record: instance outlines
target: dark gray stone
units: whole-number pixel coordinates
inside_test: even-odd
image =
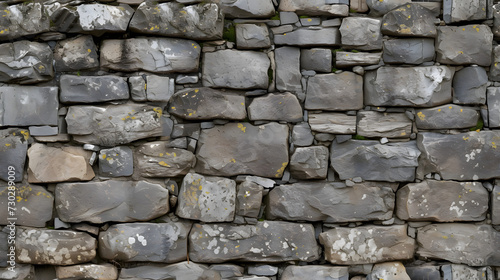
[[[132,151],[129,147],[125,146],[120,146],[112,148],[100,150],[99,157],[99,171],[100,175],[108,177],[113,177],[132,176],[134,168],[133,165],[133,155]]]
[[[53,61],[53,54],[48,44],[42,43],[22,41],[11,43],[0,44],[0,53],[2,54],[0,57],[0,82],[7,83],[11,83],[30,84],[47,81],[51,80],[54,76]]]
[[[383,43],[384,46],[383,59],[386,64],[420,64],[424,62],[433,61],[435,53],[434,44],[434,39],[414,38],[410,39],[394,39],[388,40]]]
[[[299,48],[291,47],[280,47],[275,50],[276,76],[276,88],[280,91],[302,92],[302,87],[301,82],[302,76],[300,72],[300,58],[301,52]]]
[[[263,186],[262,186],[247,179],[247,180],[238,185],[237,189],[236,204],[236,214],[242,216],[246,217],[257,218],[260,212],[262,202],[263,192]]]
[[[489,127],[493,128],[497,128],[500,127],[500,87],[489,87],[487,90],[487,94],[488,114],[488,123]]]
[[[59,130],[58,127],[48,126],[30,126],[29,129],[29,134],[32,136],[53,136],[58,135]]]
[[[269,35],[269,31],[267,25],[263,23],[258,23],[254,24],[237,24],[235,28],[236,36],[236,44],[238,49],[254,49],[269,48],[271,45],[271,40]]]
[[[313,146],[309,147],[302,147],[296,148],[290,159],[290,172],[293,178],[298,179],[325,179],[327,175],[328,168],[328,164],[329,152],[327,147],[321,146]]]
[[[263,120],[293,122],[300,122],[303,118],[302,108],[296,96],[290,93],[275,94],[271,93],[263,96],[254,98],[248,107],[248,116],[250,121]]]
[[[138,102],[145,101],[147,100],[146,95],[146,87],[147,89],[146,83],[143,77],[139,76],[128,77],[128,82],[130,91],[131,99]]]
[[[316,48],[310,49],[302,49],[300,55],[300,69],[319,71],[317,72],[325,72],[329,73],[332,69],[332,53],[330,49]]]
[[[83,265],[65,266],[61,266],[55,267],[56,273],[58,279],[72,279],[76,278],[85,279],[118,279],[118,268],[111,264],[81,264]]]
[[[408,138],[412,132],[412,121],[403,113],[384,113],[372,111],[358,111],[357,116],[357,134],[366,137],[376,137],[399,138]]]
[[[275,13],[274,5],[271,0],[221,0],[220,3],[222,10],[226,17],[231,18],[267,18],[272,17]]]
[[[10,251],[10,246],[8,243],[8,237],[11,232],[15,235],[15,231],[11,231],[9,228],[0,226],[0,269],[8,266],[7,261],[10,261],[10,256],[6,255],[11,252]],[[15,256],[13,260],[14,262],[15,260]]]
[[[436,16],[428,9],[417,3],[408,3],[397,8],[385,14],[382,20],[381,32],[385,35],[389,35],[401,37],[436,37],[437,32],[434,22]],[[368,0],[371,2],[377,2],[373,0]],[[409,0],[404,2],[410,2]]]
[[[188,173],[194,164],[195,160],[195,156],[192,152],[182,149],[172,148],[168,148],[165,141],[156,141],[154,142],[150,142],[140,145],[135,152],[135,161],[136,171],[140,176],[149,177],[171,177],[182,176]]]
[[[135,280],[139,279],[156,280],[166,280],[168,279],[185,280],[199,279],[208,268],[207,266],[195,263],[191,261],[186,262],[182,262],[164,266],[165,265],[159,266],[147,265],[128,268],[123,268],[120,273],[120,280]]]
[[[299,28],[291,32],[283,34],[276,34],[274,37],[274,43],[277,45],[286,45],[303,47],[326,46],[337,46],[341,44],[341,41],[339,29],[335,27],[328,28]]]
[[[500,225],[500,186],[496,185],[495,185],[491,193],[491,214],[492,224],[496,225]]]
[[[282,26],[284,25],[297,23],[299,20],[299,19],[298,15],[294,12],[279,12],[280,22]]]
[[[476,126],[477,123],[480,116],[478,110],[474,108],[451,104],[430,108],[416,111],[417,118],[415,118],[415,122],[418,129],[453,129],[468,128]]]
[[[333,1],[323,0],[310,0],[306,1],[300,0],[281,0],[279,7],[279,11],[290,12],[295,12],[300,15],[319,16],[319,15],[330,16],[348,16],[349,10],[348,5],[337,5],[341,3],[328,3]],[[349,4],[344,1],[340,4]]]
[[[0,179],[6,181],[20,182],[23,178],[24,169],[26,158],[29,134],[27,130],[13,128],[0,130],[0,158],[4,159],[0,163]]]
[[[363,108],[363,80],[362,76],[349,72],[343,72],[339,74],[327,74],[317,75],[308,79],[305,104],[305,108],[309,110],[336,110],[340,111],[357,110]]]
[[[308,123],[299,123],[301,124],[296,124],[293,128],[291,136],[291,140],[294,145],[297,146],[311,146],[314,140],[314,136],[312,134],[311,129]]]
[[[8,218],[17,218],[15,224],[20,226],[41,227],[45,227],[46,223],[52,219],[52,214],[54,198],[53,195],[41,186],[25,184],[17,184],[15,192],[16,198],[16,210],[14,216],[10,216],[7,210],[10,208],[8,202],[9,190],[7,184],[0,184],[0,207],[6,210],[0,213],[0,224],[5,225],[9,225],[9,221]]]
[[[291,265],[286,267],[281,276],[281,280],[300,280],[305,279],[328,280],[348,280],[349,276],[348,267],[339,267],[323,265],[311,265],[297,266]]]
[[[341,113],[321,113],[319,114],[309,114],[308,120],[312,131],[324,133],[339,134],[356,134],[356,116],[351,116]]]
[[[178,84],[194,84],[198,83],[199,79],[199,76],[196,74],[192,75],[186,74],[180,74],[176,76],[175,83]]]
[[[443,17],[444,21],[448,24],[456,22],[466,21],[485,20],[487,19],[487,9],[489,9],[487,1],[463,0],[447,0],[443,2]]]
[[[265,265],[253,265],[248,267],[248,274],[253,275],[266,276],[270,276],[277,275],[278,273],[278,268],[277,266]]]
[[[134,9],[127,5],[123,4],[116,6],[101,4],[85,4],[76,6],[76,12],[78,19],[69,32],[80,32],[89,33],[98,36],[106,32],[126,32],[131,18],[134,13]]]
[[[335,62],[335,66],[339,68],[346,67],[372,65],[376,65],[380,62],[382,57],[382,53],[355,52],[348,52],[338,51],[334,53],[336,57]]]
[[[60,81],[60,86],[61,90],[60,95],[60,101],[64,103],[91,103],[125,99],[129,99],[129,90],[127,82],[125,78],[110,75],[106,76],[86,76],[66,75],[62,75]]]
[[[494,279],[493,272],[490,267],[470,267],[465,265],[453,264],[442,265],[441,270],[444,275],[444,279],[456,280],[475,279],[479,279],[483,280]]]
[[[498,45],[493,48],[493,53],[492,62],[490,66],[489,77],[490,80],[498,82],[500,81],[500,45],[499,47]]]
[[[362,17],[348,17],[342,20],[342,24],[339,30],[341,34],[342,40],[342,46],[346,48],[350,48],[360,50],[378,50],[382,49],[382,33],[380,33],[381,24],[381,20],[372,18]]]
[[[91,35],[83,35],[74,38],[58,41],[55,47],[54,52],[55,67],[57,71],[75,71],[91,69],[99,67],[99,60],[96,46]]]
[[[453,80],[453,87],[454,91],[453,96],[453,103],[458,104],[485,104],[486,100],[486,89],[488,82],[488,75],[483,67],[466,67],[455,73]]]
[[[412,280],[441,280],[440,267],[438,266],[424,265],[426,266],[410,266],[405,267],[408,275]]]
[[[50,27],[50,21],[46,14],[42,3],[30,2],[32,3],[24,3],[16,5],[6,6],[3,7],[1,12],[2,16],[0,22],[0,40],[10,40],[24,36],[36,34],[49,31]]]

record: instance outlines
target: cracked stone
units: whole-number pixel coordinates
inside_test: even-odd
[[[93,40],[93,37],[89,35],[84,35],[73,38],[58,41],[55,47],[54,52],[55,67],[57,71],[75,71],[91,69],[99,67],[99,60],[96,46]]]
[[[90,103],[128,99],[129,97],[129,90],[126,78],[109,75],[105,76],[86,76],[66,75],[62,75],[60,79],[60,101],[63,103]]]
[[[149,177],[171,177],[182,176],[188,173],[190,169],[194,166],[195,160],[195,156],[192,152],[182,149],[172,148],[168,148],[166,144],[168,142],[160,141],[156,141],[154,142],[149,142],[141,145],[136,149],[135,156],[135,161],[136,171],[140,176]]]

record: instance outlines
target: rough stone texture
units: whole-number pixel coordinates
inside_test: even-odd
[[[328,280],[348,280],[349,278],[348,267],[338,267],[323,265],[317,265],[297,266],[291,265],[286,267],[281,276],[281,280],[300,280],[305,279]]]
[[[281,219],[293,221],[322,221],[328,223],[335,223],[365,221],[376,220],[386,220],[391,218],[394,207],[394,201],[395,195],[392,189],[383,183],[364,183],[356,184],[352,187],[336,188],[334,183],[310,182],[305,183],[297,183],[289,185],[280,185],[271,190],[267,198],[268,206],[266,213],[268,219]]]
[[[435,53],[434,43],[434,39],[416,38],[412,38],[410,39],[391,39],[383,42],[384,47],[383,58],[384,62],[388,64],[420,64],[424,62],[428,62],[433,60]]]
[[[99,60],[96,46],[93,40],[93,37],[89,35],[82,35],[74,38],[58,41],[54,50],[54,55],[55,67],[57,71],[74,71],[92,69],[99,67]]]
[[[123,4],[119,6],[106,5],[102,4],[84,4],[76,7],[76,12],[78,19],[76,23],[68,32],[80,32],[89,33],[97,35],[100,35],[106,32],[122,32],[126,31],[129,23],[134,11],[130,6]]]
[[[399,138],[408,138],[412,131],[412,121],[403,113],[383,113],[372,111],[358,111],[357,116],[357,134],[366,137],[376,137]]]
[[[183,218],[199,220],[205,222],[218,222],[233,221],[235,212],[236,185],[235,181],[220,177],[214,177],[204,176],[194,173],[189,173],[184,178],[179,193],[178,204],[176,215]]]
[[[81,264],[83,265],[65,266],[61,266],[55,267],[57,277],[60,279],[71,279],[75,278],[104,280],[107,279],[118,279],[118,269],[114,265],[110,264]]]
[[[485,219],[488,208],[488,203],[489,193],[479,182],[464,182],[426,180],[420,183],[409,184],[398,190],[396,199],[397,211],[396,213],[399,219],[414,221],[433,221],[442,222],[465,221],[480,221]]]
[[[283,91],[302,92],[302,87],[301,82],[302,76],[300,72],[300,58],[301,52],[299,48],[291,47],[283,47],[275,49],[276,77],[276,87],[279,91]]]
[[[0,57],[0,82],[7,83],[31,84],[51,80],[54,76],[54,72],[52,63],[53,59],[52,51],[48,44],[25,41],[24,40],[11,43],[0,44],[0,53],[2,54]]]
[[[153,219],[167,213],[169,209],[168,201],[169,197],[168,191],[160,185],[149,183],[145,181],[134,182],[132,181],[118,181],[111,180],[103,182],[75,183],[65,183],[57,185],[55,191],[55,203],[58,216],[62,221],[71,223],[86,222],[98,224],[112,221],[117,222],[146,221]],[[79,203],[84,200],[87,203]]]
[[[413,181],[415,177],[415,169],[418,165],[417,160],[420,154],[414,141],[381,145],[378,141],[356,140],[350,140],[340,143],[332,142],[330,153],[331,164],[342,180],[351,178],[360,177],[364,180],[398,182]]]
[[[382,49],[382,35],[380,32],[381,24],[381,20],[372,18],[360,17],[350,17],[343,19],[342,24],[339,30],[341,34],[342,39],[342,46],[346,48],[351,48],[361,50],[377,50]]]
[[[407,225],[395,225],[393,226],[364,226],[353,228],[338,227],[319,234],[319,242],[325,246],[325,259],[335,265],[346,265],[383,262],[397,260],[403,260],[412,258],[415,250],[415,240],[407,236]]]
[[[144,279],[153,280],[176,279],[181,280],[200,279],[200,278],[208,268],[207,266],[199,264],[190,261],[188,262],[182,262],[174,264],[163,266],[156,266],[148,265],[140,266],[129,268],[125,268],[120,271],[120,280],[131,280]]]
[[[425,279],[441,279],[440,267],[438,266],[426,265],[424,266],[414,266],[406,267],[406,272],[410,277],[410,279],[424,280]]]
[[[419,133],[417,137],[417,144],[422,154],[419,160],[419,166],[417,170],[417,176],[421,179],[425,174],[432,173],[438,173],[444,180],[456,180],[461,181],[480,180],[494,178],[500,176],[500,168],[498,164],[500,163],[500,150],[496,148],[499,143],[500,135],[500,131],[481,131],[477,132],[462,133],[454,135],[447,135],[435,133]]]
[[[38,143],[35,143],[28,149],[27,154],[29,160],[28,173],[28,181],[31,183],[48,183],[70,181],[87,181],[92,179],[95,175],[89,163],[90,152],[84,150],[80,147],[72,146],[67,146],[59,148],[53,147]]]
[[[58,99],[58,87],[52,87],[17,86],[16,87],[4,86],[0,88],[0,126],[20,126],[43,125],[57,125]]]
[[[275,14],[275,10],[273,4],[271,0],[221,0],[220,3],[222,10],[226,17],[231,18],[267,18],[272,16]]]
[[[348,5],[339,5],[335,2],[332,6],[329,1],[321,0],[310,0],[306,1],[298,0],[281,0],[279,7],[279,11],[290,12],[295,12],[299,15],[303,15],[318,16],[322,15],[327,16],[347,16],[349,12],[349,8]],[[347,4],[346,2],[342,4]]]
[[[452,104],[448,104],[432,108],[417,110],[415,121],[417,128],[422,129],[451,129],[468,128],[476,126],[479,118],[479,114],[478,110],[470,107],[461,106]]]
[[[0,268],[0,277],[1,279],[10,280],[29,280],[36,279],[35,276],[35,267],[31,265],[20,264],[16,264],[14,270],[9,270],[9,267],[5,268]]]
[[[451,102],[452,96],[451,86],[454,69],[443,66],[429,66],[427,67],[414,67],[410,68],[396,67],[381,67],[374,71],[367,72],[364,77],[364,97],[365,105],[380,106],[400,106],[431,107]]]
[[[270,63],[268,56],[264,53],[251,51],[223,50],[210,53],[205,53],[203,59],[203,86],[212,87],[223,87],[237,89],[251,89],[258,88],[267,89],[269,81],[267,73]]]
[[[294,145],[297,146],[303,147],[304,146],[311,146],[314,140],[314,136],[312,134],[311,129],[308,123],[299,123],[301,124],[296,124],[293,128],[291,136],[291,140]]]
[[[194,41],[181,39],[163,38],[134,38],[122,40],[112,39],[103,41],[100,50],[100,66],[111,70],[131,72],[142,70],[158,73],[183,72],[189,73],[198,70],[201,47]]]
[[[133,154],[132,150],[128,147],[124,146],[120,146],[108,149],[100,149],[98,160],[99,160],[99,171],[100,175],[110,177],[132,176],[134,168],[133,165]]]
[[[0,25],[0,40],[9,40],[28,35],[32,35],[49,31],[50,27],[50,21],[44,11],[43,3],[25,3],[16,5],[2,7]]]
[[[169,222],[165,223],[129,223],[112,225],[105,231],[99,232],[99,254],[101,258],[118,261],[131,262],[141,261],[154,262],[165,262],[169,263],[182,261],[186,259],[188,234],[191,228],[191,223],[186,221]]]
[[[130,22],[129,29],[135,32],[159,36],[176,37],[203,40],[207,40],[222,39],[222,34],[224,21],[224,17],[220,8],[216,3],[205,3],[194,5],[184,6],[183,4],[174,2],[164,3],[143,2],[136,10]]]
[[[400,6],[411,2],[411,0],[387,0],[383,1],[375,0],[366,0],[366,3],[370,10],[370,15],[373,16],[377,17],[378,16],[382,16],[392,10]]]
[[[45,189],[44,187],[35,185],[17,185],[16,194],[16,210],[14,216],[9,216],[8,205],[9,207],[8,200],[9,192],[7,184],[0,184],[0,207],[6,210],[0,213],[0,224],[5,225],[9,225],[8,218],[17,218],[15,224],[20,226],[41,227],[45,227],[46,223],[52,219],[52,214],[54,198],[52,194]]]
[[[317,75],[308,79],[308,83],[305,104],[305,108],[309,110],[336,110],[340,111],[355,110],[360,110],[363,106],[363,80],[362,76],[349,72],[343,72],[339,74],[327,74]]]
[[[23,171],[25,165],[29,134],[28,130],[13,128],[0,130],[0,158],[4,159],[0,163],[0,180],[9,181],[9,177],[13,176],[15,179],[10,181],[20,182],[23,178]],[[10,165],[12,168],[8,169]]]
[[[269,31],[267,25],[263,23],[257,24],[240,24],[236,25],[235,29],[236,33],[236,42],[238,49],[250,49],[269,48],[271,45],[271,40],[269,35]]]
[[[468,21],[483,20],[487,20],[487,9],[489,9],[487,1],[467,0],[460,0],[462,1],[454,0],[443,1],[443,17],[444,21],[448,24],[455,22]]]
[[[261,208],[263,193],[263,187],[256,183],[247,180],[240,184],[237,188],[236,205],[236,214],[242,216],[256,218],[258,217]]]
[[[492,62],[490,66],[489,77],[490,80],[495,81],[500,81],[500,45],[499,47],[498,45],[493,48],[493,53]]]
[[[308,120],[312,131],[335,134],[356,134],[356,116],[351,116],[341,113],[321,113],[319,114],[310,114]]]
[[[171,148],[167,147],[166,142],[160,141],[153,142],[150,142],[142,145],[137,148],[135,154],[135,161],[136,170],[141,176],[148,177],[169,177],[182,176],[188,173],[190,169],[194,166],[195,158],[194,154],[191,152],[183,149]]]
[[[70,265],[88,262],[96,256],[96,239],[86,233],[66,230],[57,230],[39,229],[24,227],[17,227],[16,238],[16,256],[19,263],[41,264],[60,265]]]
[[[261,97],[254,98],[248,107],[248,116],[250,121],[261,120],[281,121],[292,122],[300,122],[303,118],[302,108],[296,96],[290,93],[276,94],[271,93]]]
[[[345,67],[359,66],[368,65],[374,65],[379,64],[382,57],[382,53],[354,52],[348,52],[338,51],[335,53],[336,57],[335,62],[335,66],[340,68]]]
[[[131,99],[138,102],[147,100],[146,93],[147,86],[144,78],[140,76],[133,76],[128,78],[128,82],[130,91]]]
[[[461,263],[473,266],[498,266],[500,263],[500,253],[497,249],[500,243],[500,233],[492,228],[490,225],[480,225],[457,223],[452,223],[448,224],[432,224],[418,229],[417,235],[418,249],[416,253],[420,256],[426,258],[441,259],[456,263]]]
[[[492,224],[499,225],[500,223],[500,186],[496,185],[493,189],[491,193],[491,197],[490,201],[491,201]]]
[[[437,31],[434,23],[435,17],[431,11],[418,3],[409,3],[389,12],[383,16],[381,30],[382,34],[395,36],[406,37],[408,36],[413,37],[436,37]],[[371,2],[376,2],[372,0],[367,0]]]
[[[73,135],[73,139],[78,142],[107,146],[114,146],[131,142],[140,139],[162,135],[162,126],[160,121],[162,114],[162,108],[138,104],[123,104],[121,105],[95,106],[70,106],[66,118],[68,133]]]
[[[497,128],[500,127],[500,87],[491,87],[487,89],[487,93],[488,115],[488,123],[489,127],[493,128]]]
[[[452,264],[442,265],[441,269],[446,279],[453,279],[451,280],[459,279],[457,280],[466,279],[474,279],[483,280],[494,279],[493,273],[490,267],[471,267],[464,265]]]
[[[118,77],[109,75],[105,76],[86,76],[66,75],[62,75],[60,79],[60,101],[63,103],[89,103],[128,99],[129,97],[129,90],[127,82],[125,78]]]
[[[159,102],[168,102],[171,97],[174,93],[175,89],[175,80],[172,78],[154,75],[147,75],[146,78],[146,97],[148,101]]]
[[[291,157],[290,162],[290,172],[293,178],[300,179],[325,179],[327,175],[328,168],[328,164],[329,152],[327,147],[321,146],[312,146],[310,147],[300,147],[295,150]]]
[[[283,34],[276,34],[274,37],[274,43],[277,45],[287,45],[304,47],[325,46],[337,46],[341,44],[340,32],[338,28],[333,27],[331,28],[314,28],[316,29],[308,28],[299,28],[291,32]]]
[[[289,130],[287,126],[275,123],[271,123],[259,126],[254,126],[248,123],[229,123],[222,126],[217,126],[211,129],[202,130],[198,143],[196,154],[197,162],[195,169],[197,173],[220,176],[232,176],[242,174],[248,174],[265,177],[280,178],[283,174],[285,168],[288,164],[288,140]]]
[[[208,263],[215,263],[229,261],[270,262],[280,262],[294,260],[311,262],[320,258],[320,249],[316,242],[313,225],[273,221],[259,222],[255,225],[234,226],[227,224],[195,224],[190,234],[189,239],[190,244],[189,253],[190,259],[196,262],[201,261]]]
[[[487,25],[467,25],[463,26],[439,26],[436,41],[436,61],[445,64],[454,64],[458,65],[469,64],[477,64],[483,66],[488,66],[491,64],[492,56],[492,46],[493,34]]]
[[[321,72],[325,72],[329,73],[332,69],[332,53],[330,49],[316,48],[310,49],[302,49],[300,55],[300,65],[301,69],[310,70]]]
[[[466,67],[455,73],[453,80],[453,86],[454,90],[453,97],[453,103],[458,104],[485,104],[486,100],[486,90],[488,82],[488,76],[484,68],[480,67]]]
[[[375,264],[371,273],[368,275],[369,279],[378,280],[385,280],[383,279],[392,280],[412,280],[406,272],[404,265],[400,262],[388,262],[384,263]]]

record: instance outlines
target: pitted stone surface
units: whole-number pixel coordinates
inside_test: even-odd
[[[306,94],[305,108],[309,110],[331,110],[338,111],[357,110],[363,108],[363,80],[362,76],[347,71],[339,74],[323,74],[317,75],[308,79],[307,93]]]
[[[248,116],[250,121],[261,120],[296,122],[300,122],[303,118],[302,108],[296,96],[290,93],[276,94],[271,93],[264,96],[254,98],[248,107]]]
[[[28,35],[32,35],[49,31],[50,27],[50,21],[44,10],[44,7],[42,3],[36,3],[32,2],[30,3],[26,3],[10,6],[2,7],[0,24],[0,40],[9,40]]]
[[[408,3],[397,8],[385,14],[382,20],[381,32],[385,35],[399,36],[404,37],[410,36],[411,37],[436,37],[437,31],[434,23],[435,17],[431,11],[418,3]],[[376,2],[372,0],[367,0],[371,2]]]
[[[182,280],[199,279],[204,273],[209,268],[205,265],[198,264],[191,261],[178,263],[162,266],[146,265],[128,268],[123,268],[120,272],[120,280],[131,280],[144,279],[153,280],[176,279]]]
[[[358,111],[357,118],[357,134],[366,137],[376,137],[399,138],[408,138],[412,131],[412,121],[403,113],[383,113],[372,111]]]
[[[374,265],[372,272],[368,275],[369,279],[378,280],[385,280],[383,279],[392,280],[412,280],[406,272],[404,265],[400,262],[387,262],[385,263],[379,263]]]
[[[480,116],[478,110],[470,107],[462,106],[452,104],[449,104],[436,107],[416,111],[416,115],[415,122],[418,129],[437,129],[470,128],[476,126],[477,123]]]
[[[17,218],[16,225],[34,227],[45,227],[46,223],[52,219],[52,214],[54,198],[51,192],[47,191],[44,187],[35,185],[23,184],[18,184],[16,191],[16,207],[15,218]],[[0,206],[7,210],[9,205],[8,202],[9,189],[7,184],[0,184]],[[9,211],[2,211],[0,214],[0,224],[5,225],[9,225],[9,220],[7,219],[13,217],[8,215]]]
[[[325,179],[327,175],[328,168],[328,164],[329,152],[327,147],[321,146],[311,146],[309,147],[298,147],[294,152],[291,157],[290,162],[290,172],[293,178],[300,179]]]
[[[443,1],[443,17],[444,21],[448,24],[456,22],[466,21],[485,20],[487,17],[487,11],[489,2],[485,1],[467,0],[461,0],[463,1],[455,0],[448,1]]]
[[[0,163],[0,179],[6,181],[11,181],[20,182],[23,178],[23,172],[26,160],[26,154],[28,146],[29,133],[27,130],[14,128],[10,128],[8,129],[0,130],[0,158],[4,159]],[[11,180],[13,176],[15,180]]]
[[[92,36],[87,35],[77,37],[59,41],[56,46],[54,52],[55,67],[57,71],[73,71],[91,69],[99,67],[99,61],[97,49]]]
[[[136,170],[141,176],[148,177],[171,177],[186,175],[194,165],[195,157],[193,153],[187,150],[167,147],[166,142],[160,141],[156,141],[143,144],[138,147],[135,152]]]
[[[340,29],[342,44],[343,47],[356,49],[363,50],[377,50],[382,49],[382,34],[380,31],[381,24],[381,20],[372,18],[362,17],[348,17],[343,20]]]
[[[119,6],[106,5],[102,4],[84,4],[76,7],[76,11],[78,18],[77,22],[69,32],[82,32],[100,35],[106,32],[123,32],[127,30],[129,22],[134,12],[134,10],[129,6],[123,4]]]
[[[321,15],[328,16],[347,16],[349,12],[349,8],[348,5],[338,5],[341,3],[328,3],[331,1],[319,0],[310,0],[306,1],[298,0],[284,0],[280,2],[279,11],[288,12],[295,12],[300,15],[306,15],[317,16]],[[348,4],[344,2],[343,4]]]
[[[53,54],[48,44],[25,41],[24,40],[11,43],[0,44],[0,53],[2,54],[0,57],[0,82],[7,83],[11,83],[30,84],[47,81],[51,80],[54,76],[53,61]]]
[[[127,82],[125,78],[118,77],[109,75],[110,76],[86,76],[64,75],[60,77],[60,101],[63,103],[90,103],[107,101],[129,99],[129,90]]]

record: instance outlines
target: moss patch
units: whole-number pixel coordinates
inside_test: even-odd
[[[235,26],[234,22],[229,21],[229,22],[226,23],[223,32],[223,39],[230,42],[236,42],[236,37]]]

